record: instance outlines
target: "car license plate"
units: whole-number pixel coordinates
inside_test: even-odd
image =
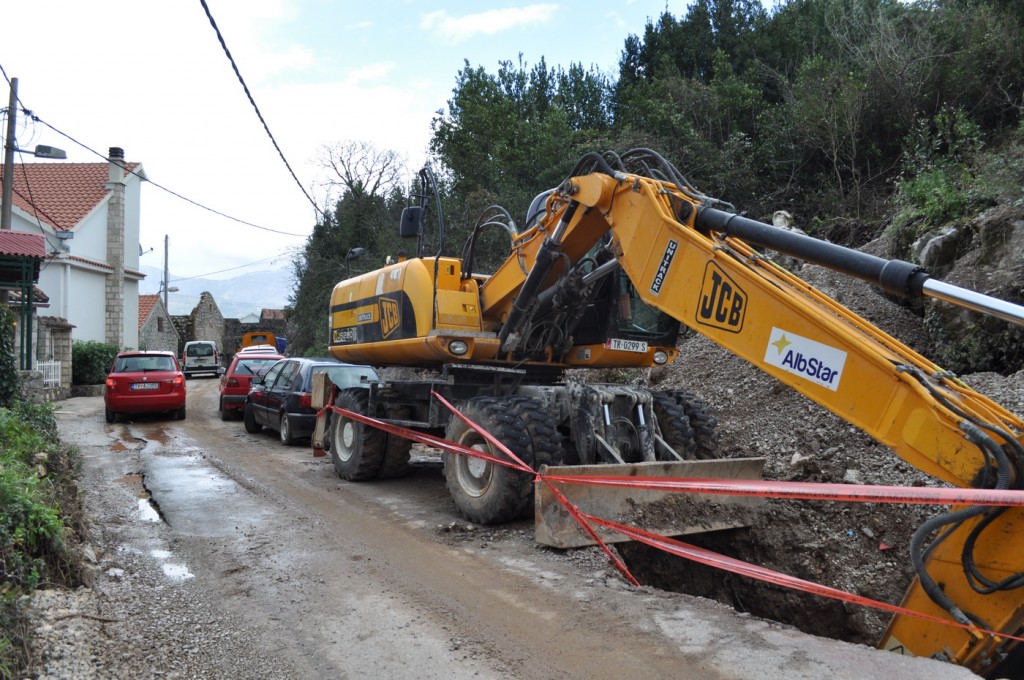
[[[645,341],[640,341],[615,338],[610,338],[605,344],[607,349],[617,350],[640,353],[646,353],[648,350],[648,343]]]
[[[131,390],[155,390],[159,388],[159,383],[150,383],[131,383]]]

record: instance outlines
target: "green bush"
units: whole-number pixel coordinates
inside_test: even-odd
[[[900,182],[899,187],[901,202],[925,220],[925,225],[930,228],[943,225],[950,221],[965,215],[970,200],[964,188],[970,183],[970,177],[966,169],[958,164],[950,164],[946,166],[937,166],[923,171],[914,178]]]
[[[104,383],[108,372],[119,350],[118,346],[92,341],[75,341],[72,348],[72,382],[76,385],[96,385]]]
[[[17,369],[18,362],[14,351],[15,315],[4,305],[0,310],[0,407],[7,407],[19,396],[20,384]]]
[[[9,408],[0,408],[0,554],[0,678],[20,677],[16,673],[25,667],[27,629],[20,598],[42,584],[58,582],[69,586],[78,579],[77,566],[64,539],[83,529],[76,525],[80,502],[74,482],[78,469],[77,451],[61,444],[58,436],[53,405],[17,401]],[[71,518],[70,527],[64,517]]]

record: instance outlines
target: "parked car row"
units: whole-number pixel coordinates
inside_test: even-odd
[[[311,436],[315,425],[316,411],[312,406],[313,374],[323,371],[337,387],[354,387],[379,380],[377,373],[369,366],[347,364],[332,358],[287,358],[275,352],[271,345],[247,347],[238,352],[219,381],[218,410],[223,421],[241,415],[247,433],[259,433],[264,427],[277,431],[282,444],[292,445]],[[122,414],[168,412],[178,419],[186,418],[186,373],[172,351],[126,351],[118,354],[107,376],[104,397],[106,422],[113,423]],[[211,356],[203,353],[192,355],[198,358]],[[185,361],[190,360],[186,349]]]
[[[311,406],[313,375],[318,372],[325,372],[338,387],[352,387],[378,380],[377,374],[372,367],[343,363],[331,358],[286,358],[273,363],[262,376],[258,375],[250,378],[250,389],[244,404],[243,418],[246,431],[253,434],[260,432],[264,427],[277,431],[281,442],[286,445],[292,445],[311,436],[315,425],[316,410]]]

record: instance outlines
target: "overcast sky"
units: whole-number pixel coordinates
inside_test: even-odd
[[[293,235],[276,234],[218,216],[147,183],[142,192],[142,247],[153,250],[140,259],[143,266],[163,267],[164,235],[169,235],[171,280],[208,275],[219,279],[258,269],[286,267],[317,219],[314,208],[292,178],[264,130],[224,54],[200,0],[23,0],[5,3],[0,61],[8,76],[19,79],[19,101],[43,121],[104,156],[110,146],[123,147],[128,161],[141,162],[152,182],[234,218]],[[406,0],[206,0],[212,14],[270,130],[305,190],[323,205],[322,172],[315,161],[320,146],[354,139],[400,152],[407,160],[411,178],[426,158],[431,118],[447,104],[464,61],[495,74],[498,61],[523,59],[528,68],[545,58],[549,66],[580,63],[614,73],[626,36],[642,34],[646,21],[667,9],[677,16],[685,12],[686,2],[659,0],[517,2]],[[97,162],[103,159],[41,124],[19,115],[18,148],[44,144],[66,149],[69,162]]]

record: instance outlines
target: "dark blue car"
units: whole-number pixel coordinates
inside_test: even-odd
[[[341,388],[358,386],[377,381],[379,377],[372,367],[343,363],[331,358],[286,358],[277,362],[260,378],[254,378],[244,406],[244,423],[247,433],[258,433],[265,427],[278,431],[282,444],[291,445],[311,436],[315,425],[316,411],[312,408],[311,399],[313,376],[314,372],[326,372],[334,383]]]

